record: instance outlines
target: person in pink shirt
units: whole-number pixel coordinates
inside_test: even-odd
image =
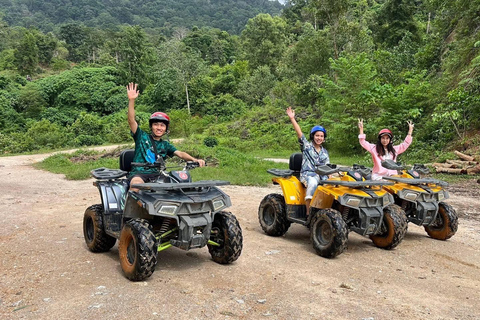
[[[409,128],[408,133],[405,139],[401,144],[394,146],[392,142],[393,138],[392,132],[388,129],[384,129],[380,130],[376,144],[369,143],[366,139],[363,129],[363,119],[359,119],[358,123],[359,131],[359,136],[358,136],[361,146],[371,154],[373,163],[372,180],[379,180],[384,176],[388,176],[397,174],[397,170],[388,170],[381,165],[381,162],[388,159],[396,161],[398,155],[404,152],[410,145],[412,141],[412,134],[414,126],[413,122],[407,121]]]

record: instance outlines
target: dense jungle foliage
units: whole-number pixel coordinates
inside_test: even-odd
[[[11,26],[34,27],[46,32],[55,32],[61,24],[73,22],[81,23],[86,26],[104,29],[115,29],[121,25],[138,25],[152,33],[171,35],[175,29],[181,27],[190,29],[194,26],[203,27],[214,27],[237,35],[243,28],[249,19],[260,13],[279,14],[283,6],[278,1],[260,0],[142,0],[46,0],[41,1],[23,0],[0,0],[0,6],[5,15],[4,20]]]
[[[138,122],[145,128],[149,114],[158,110],[167,111],[172,118],[171,137],[187,137],[191,141],[203,144],[215,142],[216,147],[235,147],[239,152],[282,154],[298,149],[295,133],[284,110],[288,106],[294,106],[298,121],[305,133],[315,124],[321,124],[328,129],[327,149],[333,154],[370,156],[359,147],[357,119],[364,118],[367,138],[372,142],[381,128],[390,127],[399,143],[405,136],[408,128],[406,120],[414,120],[414,141],[406,156],[415,159],[428,160],[442,156],[447,148],[479,145],[480,113],[480,1],[446,0],[289,0],[279,15],[275,15],[276,2],[269,8],[266,1],[228,1],[235,10],[247,4],[264,13],[255,14],[242,26],[216,24],[218,20],[233,22],[240,13],[217,9],[218,19],[198,17],[210,7],[227,1],[197,0],[140,2],[149,8],[133,10],[139,2],[122,0],[114,8],[111,1],[54,1],[0,0],[3,17],[0,21],[0,154],[30,152],[42,149],[85,146],[107,143],[131,142],[126,117],[126,83],[139,82],[141,94],[136,103]],[[181,6],[182,16],[164,30],[165,22],[154,21],[145,25],[146,17],[166,7],[167,3]],[[57,5],[72,10],[57,11]]]

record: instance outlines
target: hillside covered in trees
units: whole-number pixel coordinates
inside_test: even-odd
[[[88,27],[104,29],[114,29],[121,25],[137,25],[151,32],[159,32],[170,33],[176,28],[181,27],[190,28],[194,26],[219,28],[233,34],[238,34],[243,28],[249,19],[260,13],[268,13],[274,15],[278,15],[283,7],[279,2],[266,0],[151,0],[147,1],[131,0],[50,0],[37,1],[27,0],[0,0],[0,10],[4,15],[4,19],[10,26],[35,27],[45,32],[54,31],[58,25],[68,23],[80,23]]]
[[[197,12],[165,29],[143,25],[134,17],[153,14],[157,7],[151,5],[124,17],[132,20],[112,20],[114,27],[91,23],[98,12],[108,12],[113,17],[124,16],[109,7],[109,1],[56,1],[81,8],[84,16],[87,4],[92,5],[90,19],[72,19],[74,10],[67,10],[65,21],[54,20],[55,13],[33,1],[0,1],[5,14],[0,22],[0,153],[33,151],[40,149],[130,141],[126,117],[125,85],[132,81],[140,84],[141,94],[137,102],[137,116],[143,127],[150,112],[158,110],[169,112],[173,120],[171,136],[191,137],[200,142],[207,138],[217,138],[219,145],[234,146],[243,152],[260,151],[298,150],[296,138],[285,112],[287,106],[294,106],[299,123],[306,132],[313,124],[322,124],[329,130],[326,145],[330,152],[365,155],[358,143],[357,118],[364,118],[367,139],[374,140],[379,129],[389,126],[399,142],[407,132],[406,120],[415,121],[414,141],[407,156],[424,159],[441,158],[447,148],[479,146],[480,121],[480,2],[444,0],[376,0],[362,1],[340,0],[290,0],[279,15],[260,13],[252,17],[236,31],[202,26],[196,15],[210,5],[227,3],[227,1],[190,1]],[[22,13],[30,12],[48,22],[44,26],[30,27],[31,16]],[[128,8],[151,2],[119,1],[117,7]],[[219,19],[233,20],[233,16],[217,11]],[[244,1],[260,5],[268,1]]]

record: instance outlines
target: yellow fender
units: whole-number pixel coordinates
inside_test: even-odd
[[[302,183],[301,183],[297,177],[292,175],[288,177],[275,177],[271,180],[276,184],[280,185],[285,199],[285,203],[288,205],[305,205],[305,198],[306,190]]]

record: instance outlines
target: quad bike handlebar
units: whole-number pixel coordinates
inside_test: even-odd
[[[359,171],[363,174],[364,173],[360,170],[364,170],[366,174],[369,174],[371,170],[363,166],[361,166],[354,164],[353,167],[338,166],[335,164],[328,164],[326,165],[317,166],[316,169],[316,173],[320,175],[330,175],[336,173],[343,172],[347,172],[352,170]]]
[[[321,176],[326,175],[328,176],[329,175],[342,171],[341,168],[337,168],[336,165],[320,165],[315,168],[315,172]]]
[[[381,162],[382,166],[386,168],[386,169],[395,170],[406,170],[407,168],[399,162],[396,162],[392,160],[385,160]],[[413,165],[412,170],[416,171],[422,174],[426,174],[430,173],[430,170],[423,164],[418,164],[418,163]]]
[[[118,169],[111,169],[103,167],[92,170],[90,172],[93,177],[100,180],[107,180],[118,179],[127,175],[129,172]],[[131,165],[134,166],[148,168],[158,168],[159,171],[165,171],[167,168],[164,161],[160,162],[150,163],[140,163],[132,162]],[[189,170],[199,167],[200,165],[197,161],[187,161],[185,164],[184,169]],[[169,168],[176,168],[174,166]]]
[[[364,177],[366,177],[370,175],[372,171],[372,169],[363,165],[355,164],[354,163],[352,167],[354,171],[358,171]]]
[[[403,170],[406,168],[401,163],[397,162],[394,161],[389,159],[390,160],[385,160],[381,162],[382,166],[387,169],[392,170]]]
[[[148,168],[156,168],[160,170],[158,171],[162,171],[167,169],[167,167],[164,161],[163,160],[161,161],[157,161],[153,163],[144,163],[132,162],[131,164],[132,166]],[[188,170],[190,170],[196,168],[200,166],[199,162],[193,161],[187,161],[185,164],[184,168]],[[177,167],[179,166],[171,166],[173,167],[168,167],[168,169]]]

